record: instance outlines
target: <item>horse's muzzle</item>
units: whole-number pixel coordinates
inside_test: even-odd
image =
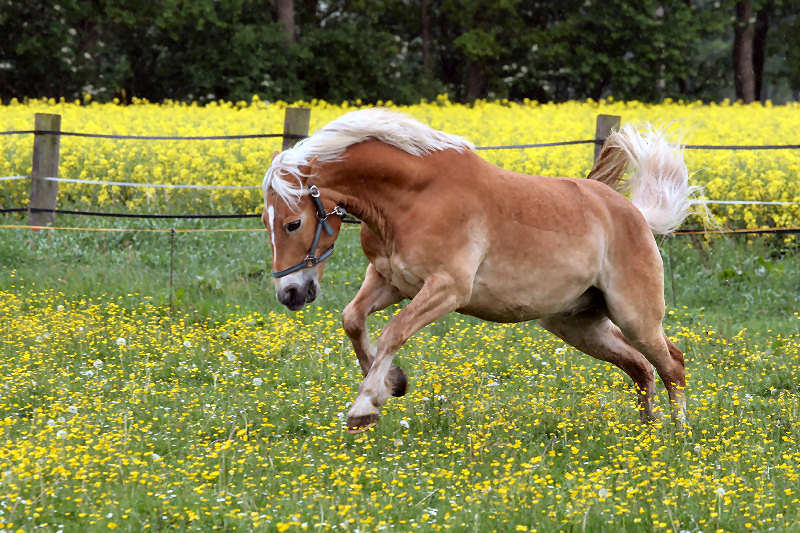
[[[277,294],[277,299],[290,310],[295,311],[301,309],[307,303],[313,302],[316,298],[317,294],[317,287],[313,280],[309,280],[303,285],[292,284],[280,289]]]

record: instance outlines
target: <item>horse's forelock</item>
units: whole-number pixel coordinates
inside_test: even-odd
[[[301,167],[307,165],[310,160],[306,160],[292,148],[276,155],[265,175],[262,185],[265,203],[270,190],[274,191],[285,203],[295,208],[305,191],[301,178],[309,176],[301,171]]]

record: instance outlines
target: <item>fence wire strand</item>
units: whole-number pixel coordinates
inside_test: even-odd
[[[122,140],[184,140],[188,141],[211,140],[232,140],[270,138],[301,139],[306,138],[306,135],[277,133],[199,136],[126,135],[89,133],[54,130],[10,130],[0,132],[0,135],[51,135]],[[698,150],[767,150],[800,149],[800,144],[737,145],[715,145],[699,144],[697,145],[682,145],[683,149]],[[604,139],[588,139],[527,144],[485,146],[476,146],[476,150],[520,149],[589,144],[603,144]]]
[[[105,134],[74,132],[55,130],[13,130],[0,132],[0,135],[50,135],[122,140],[184,140],[188,141],[209,140],[231,140],[273,138],[302,139],[307,136],[304,135],[281,133],[251,134],[225,135],[199,136],[167,136],[147,135],[143,136],[131,135]]]

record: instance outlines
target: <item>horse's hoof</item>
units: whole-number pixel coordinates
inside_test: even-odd
[[[392,396],[397,397],[401,397],[406,394],[408,386],[408,380],[403,370],[397,366],[392,366],[388,376],[388,381],[390,382],[392,391]]]
[[[379,416],[376,412],[361,416],[352,416],[347,418],[347,432],[351,434],[359,434],[377,425]]]

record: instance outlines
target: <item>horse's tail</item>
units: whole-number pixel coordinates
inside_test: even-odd
[[[701,212],[705,214],[704,200],[701,186],[689,186],[687,170],[680,147],[669,144],[666,140],[663,132],[648,125],[643,134],[630,125],[626,125],[608,137],[595,164],[587,177],[607,184],[619,192],[629,192],[632,203],[641,211],[653,232],[659,234],[670,234],[693,212],[695,204],[701,206]],[[626,180],[623,173],[630,166],[633,171]]]

